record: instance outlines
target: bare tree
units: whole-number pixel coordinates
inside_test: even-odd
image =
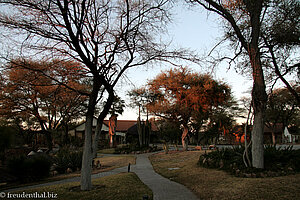
[[[244,53],[249,57],[248,64],[250,62],[252,72],[253,84],[252,94],[254,115],[254,120],[252,134],[252,157],[253,167],[260,168],[264,168],[264,149],[263,145],[264,121],[265,110],[267,98],[265,82],[261,59],[261,54],[259,46],[259,42],[261,29],[261,20],[263,17],[262,11],[264,0],[230,0],[226,1],[218,0],[191,0],[190,2],[201,6],[210,11],[219,15],[228,22],[232,31],[233,35],[229,35],[227,38],[231,36],[236,38],[238,42],[236,46],[237,52],[234,58]],[[245,19],[248,23],[250,29],[246,29],[242,26]]]
[[[270,83],[274,86],[279,79],[283,82],[299,104],[299,93],[293,88],[292,84],[287,81],[286,75],[295,75],[295,81],[299,81],[299,54],[297,52],[300,42],[300,36],[299,21],[300,14],[299,10],[300,4],[298,0],[273,0],[269,1],[237,0],[191,0],[192,3],[199,4],[206,9],[219,15],[225,20],[225,37],[218,45],[226,41],[230,41],[230,45],[234,51],[234,57],[227,56],[216,59],[219,62],[225,60],[229,60],[229,64],[236,63],[239,68],[248,72],[252,73],[253,83],[252,96],[253,100],[254,120],[254,127],[252,136],[253,146],[252,151],[253,167],[263,168],[263,125],[262,121],[264,116],[265,108],[267,97],[265,90],[266,83]]]
[[[181,58],[194,59],[193,57],[189,57],[186,51],[180,50],[177,51],[169,50],[169,44],[164,44],[160,41],[158,36],[164,29],[169,21],[169,0],[163,0],[51,0],[1,0],[0,5],[2,5],[0,17],[0,25],[9,29],[15,30],[16,33],[23,34],[22,49],[22,55],[28,48],[31,52],[40,53],[43,55],[50,55],[48,53],[78,60],[84,64],[86,71],[86,75],[90,77],[92,89],[87,93],[89,100],[86,116],[86,123],[85,138],[81,176],[81,190],[87,190],[91,189],[91,176],[93,152],[97,151],[97,144],[92,145],[92,123],[95,111],[95,107],[99,100],[106,99],[106,103],[99,115],[94,140],[97,141],[102,125],[103,120],[109,111],[114,98],[114,87],[121,78],[127,69],[151,63],[155,61],[168,61],[173,58]]]
[[[286,86],[288,90],[294,97],[300,106],[300,94],[292,87],[300,78],[299,73],[300,65],[299,58],[300,54],[296,52],[299,50],[300,40],[300,2],[296,0],[274,0],[265,5],[264,13],[265,17],[262,23],[261,42],[262,55],[263,63],[268,73],[268,78],[272,85],[276,84],[277,80],[281,80]],[[285,75],[295,75],[293,84],[289,83]]]

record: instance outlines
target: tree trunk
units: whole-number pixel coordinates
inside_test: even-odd
[[[265,84],[263,72],[261,64],[260,59],[259,51],[257,46],[253,46],[250,44],[249,52],[251,63],[253,70],[253,86],[252,93],[254,116],[254,120],[252,133],[251,137],[252,143],[252,161],[253,167],[258,168],[264,168],[264,148],[263,144],[264,130],[264,119],[267,99],[267,95],[265,89]]]
[[[139,139],[139,144],[141,148],[143,145],[143,129],[142,122],[140,120],[140,116],[137,121],[137,128]]]
[[[253,167],[258,168],[264,168],[264,148],[263,144],[264,128],[264,120],[265,110],[267,99],[267,95],[265,89],[265,83],[264,78],[263,71],[260,59],[260,51],[258,46],[259,42],[260,32],[260,24],[261,26],[260,17],[262,9],[263,0],[258,0],[254,1],[252,0],[250,1],[244,1],[250,16],[251,30],[251,42],[249,43],[247,51],[249,56],[252,69],[253,78],[252,100],[254,115],[254,120],[252,133],[251,137],[252,143],[252,161]]]
[[[81,186],[81,190],[90,190],[92,186],[91,180],[92,166],[92,131],[93,115],[88,115],[86,116],[85,131],[85,136],[83,152],[82,164],[81,175],[81,180],[80,182]]]
[[[187,151],[188,149],[188,136],[187,138],[188,132],[188,128],[185,124],[184,126],[182,136],[182,146],[184,151]]]
[[[93,88],[91,93],[89,97],[88,109],[86,114],[85,131],[85,137],[83,151],[82,161],[81,178],[80,182],[81,188],[81,190],[90,190],[92,187],[91,179],[92,169],[93,152],[92,149],[92,132],[93,120],[95,111],[95,107],[97,103],[98,93],[100,89],[101,85],[98,80],[94,77],[93,84]]]
[[[252,161],[253,167],[258,168],[264,168],[264,148],[263,144],[264,130],[264,119],[267,99],[267,95],[265,89],[265,84],[263,72],[260,60],[259,51],[257,47],[250,44],[249,52],[251,63],[253,70],[253,78],[254,84],[253,82],[252,97],[253,101],[254,119],[253,128],[251,137],[252,143]]]
[[[48,149],[46,153],[49,153],[52,149],[53,148],[52,137],[51,133],[49,132],[50,128],[48,126],[48,130],[46,127],[47,127],[44,120],[43,121],[38,111],[38,108],[35,106],[34,105],[35,116],[38,120],[40,125],[42,134],[44,134],[46,138],[46,141]]]
[[[96,158],[97,156],[98,145],[101,132],[102,127],[103,125],[103,121],[105,117],[103,119],[102,115],[106,114],[105,115],[106,117],[107,113],[105,114],[105,110],[103,110],[99,116],[97,120],[97,126],[96,124],[95,134],[93,139],[92,150],[92,158]]]
[[[112,114],[110,118],[109,119],[109,141],[110,147],[111,149],[114,145],[114,140],[116,132],[117,122],[117,116],[116,114]]]
[[[264,168],[264,148],[263,144],[264,126],[264,112],[261,111],[254,114],[254,119],[251,141],[252,139],[252,163],[253,167],[258,168]]]
[[[276,139],[274,131],[272,131],[272,142],[274,146],[276,143]]]
[[[45,130],[45,134],[47,143],[48,150],[46,151],[49,152],[53,149],[52,138],[51,133],[49,131]]]
[[[104,118],[106,117],[113,102],[115,97],[113,91],[110,91],[109,94],[109,96],[104,107],[102,111],[99,115],[97,121],[96,129],[95,131],[95,135],[93,141],[93,147],[92,151],[93,155],[93,158],[96,158],[97,154],[99,138],[100,136]]]
[[[103,122],[100,123],[97,119],[97,123],[95,131],[95,135],[93,141],[93,154],[92,158],[96,158],[97,156],[98,145],[99,139],[100,136],[103,123]]]
[[[113,144],[114,146],[113,141],[113,135],[109,134],[110,139],[109,137],[109,142],[110,146],[109,144],[110,148],[113,148]]]
[[[267,99],[267,95],[265,89],[265,85],[263,72],[260,60],[259,52],[258,48],[250,48],[250,54],[251,64],[253,68],[253,77],[254,81],[252,93],[254,116],[254,120],[252,133],[251,137],[252,143],[252,161],[253,167],[258,168],[264,168],[264,148],[263,144],[264,132],[264,119]]]
[[[68,134],[69,130],[69,127],[67,123],[64,124],[65,128],[65,133],[64,140],[64,144],[69,144],[69,138]]]

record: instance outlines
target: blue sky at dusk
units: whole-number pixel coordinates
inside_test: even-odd
[[[176,47],[181,47],[196,51],[199,55],[207,55],[210,50],[219,42],[222,35],[222,27],[220,27],[220,18],[213,14],[209,14],[205,11],[200,9],[193,10],[179,6],[175,10],[174,19],[173,23],[169,25],[168,32],[163,36],[168,40],[172,39],[172,44]],[[233,65],[228,71],[228,64],[224,63],[218,66],[215,70],[208,69],[208,65],[203,67],[193,64],[186,65],[195,72],[204,73],[210,73],[215,79],[224,81],[231,86],[234,96],[238,99],[243,96],[248,96],[250,95],[245,93],[251,89],[252,81],[247,78],[236,73]],[[125,82],[121,82],[117,88],[117,93],[124,98],[128,103],[128,97],[126,97],[127,91],[135,87],[139,87],[146,84],[147,80],[152,79],[163,70],[169,69],[172,66],[164,64],[155,66],[142,68],[136,68],[128,70],[127,76],[131,83]],[[130,119],[135,120],[137,117],[137,110],[127,108],[123,115],[118,117],[118,119]],[[229,51],[229,49],[225,49],[223,50]]]

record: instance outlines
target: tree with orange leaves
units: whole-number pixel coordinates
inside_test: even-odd
[[[229,86],[225,84],[212,79],[212,77],[206,74],[200,74],[191,72],[188,68],[183,68],[177,69],[172,69],[161,73],[157,77],[150,81],[144,89],[139,89],[139,91],[147,91],[150,100],[146,105],[147,109],[153,114],[157,116],[178,122],[180,122],[183,130],[181,138],[184,151],[188,149],[188,143],[189,123],[196,121],[203,121],[209,118],[210,113],[226,102],[231,99],[231,94]]]
[[[67,141],[68,123],[77,117],[81,116],[85,110],[86,96],[79,94],[79,92],[68,89],[69,88],[77,88],[78,91],[83,91],[88,90],[88,86],[81,82],[83,77],[81,75],[83,72],[79,64],[75,62],[67,61],[54,60],[50,62],[38,62],[30,60],[23,60],[22,59],[11,61],[6,67],[5,65],[6,70],[2,77],[0,82],[2,89],[0,96],[0,115],[10,119],[18,119],[22,124],[25,122],[27,128],[38,130],[46,136],[49,151],[52,149],[52,140],[51,131],[61,128],[65,128],[65,141]],[[60,84],[52,80],[53,78],[60,80]],[[30,127],[30,121],[34,122]]]

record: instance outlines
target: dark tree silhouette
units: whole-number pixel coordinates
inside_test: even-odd
[[[97,151],[96,145],[92,145],[92,123],[95,111],[96,104],[101,100],[106,98],[106,103],[102,109],[98,117],[97,122],[96,132],[94,137],[96,142],[99,136],[103,120],[109,111],[114,98],[114,87],[122,77],[125,71],[130,68],[140,66],[158,61],[169,61],[173,58],[186,58],[192,60],[196,57],[190,57],[186,51],[180,50],[170,50],[168,45],[161,42],[157,36],[163,31],[170,19],[169,11],[170,5],[168,0],[113,0],[109,1],[93,0],[21,0],[0,0],[0,6],[2,11],[0,15],[0,25],[10,30],[14,30],[19,36],[14,38],[24,38],[21,44],[22,55],[31,52],[44,56],[55,55],[65,56],[68,59],[75,59],[83,63],[85,67],[86,75],[91,79],[91,90],[86,94],[89,100],[86,115],[86,125],[82,167],[81,174],[81,190],[90,190],[92,186],[91,181],[92,159],[93,152]],[[13,35],[11,31],[9,35]]]

